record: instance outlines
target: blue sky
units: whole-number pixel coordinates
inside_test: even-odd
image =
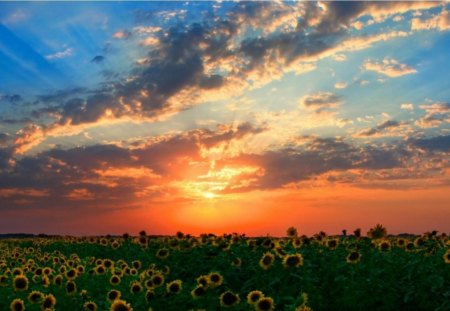
[[[155,204],[167,196],[183,201],[219,197],[224,201],[232,195],[279,191],[289,188],[313,187],[320,179],[325,187],[347,186],[363,189],[440,189],[449,185],[448,153],[450,146],[450,86],[448,56],[450,48],[450,6],[444,2],[169,2],[0,2],[0,178],[0,203],[17,208],[34,208],[50,203],[100,206],[110,192],[127,193],[123,200],[141,206]],[[140,158],[143,154],[160,159],[150,151],[159,148],[173,161],[159,166]],[[73,163],[75,155],[82,158],[91,156],[102,157],[96,164]],[[53,181],[41,179],[42,174],[59,174],[64,171],[68,174]]]

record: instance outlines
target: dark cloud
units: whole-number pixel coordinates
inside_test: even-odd
[[[445,135],[447,136],[439,136],[428,138],[415,139],[410,141],[411,144],[415,147],[425,150],[429,151],[433,151],[450,152],[450,135]]]
[[[21,95],[17,94],[14,94],[10,95],[0,95],[0,101],[6,101],[10,103],[15,104],[22,101],[23,99]]]
[[[380,124],[375,127],[362,131],[357,135],[360,136],[372,136],[380,133],[387,129],[397,128],[398,127],[402,125],[403,124],[399,122],[394,120],[388,120]]]
[[[96,56],[92,58],[90,62],[92,63],[96,63],[98,64],[103,62],[105,58],[104,56],[100,55],[96,55]]]

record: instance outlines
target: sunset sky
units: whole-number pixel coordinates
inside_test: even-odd
[[[0,2],[0,233],[15,232],[71,234],[135,234],[141,230],[156,234],[241,232],[250,235],[282,235],[288,226],[296,226],[300,234],[312,234],[322,230],[332,234],[361,227],[365,231],[380,222],[392,233],[420,233],[433,229],[450,232],[450,3],[438,2],[179,2]]]

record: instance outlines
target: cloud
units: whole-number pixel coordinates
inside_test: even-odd
[[[340,106],[342,102],[341,97],[329,92],[318,92],[313,94],[304,96],[299,100],[299,104],[304,107],[308,109],[312,110],[318,113],[330,111],[330,109],[336,108]]]
[[[406,124],[403,122],[399,122],[395,120],[387,120],[372,128],[362,130],[355,135],[355,137],[373,137],[396,136],[404,136],[405,134],[404,128]]]
[[[344,89],[349,85],[345,82],[338,82],[336,83],[335,83],[334,87],[337,89]]]
[[[419,105],[420,108],[426,111],[425,115],[415,122],[416,125],[422,128],[431,128],[440,126],[441,124],[445,124],[450,123],[450,103],[434,103],[430,105]]]
[[[120,30],[116,32],[115,32],[112,37],[115,39],[129,39],[132,35],[132,33],[130,31],[126,30]]]
[[[411,22],[411,30],[415,31],[422,30],[431,30],[435,29],[441,31],[445,31],[450,30],[450,15],[449,11],[445,10],[442,10],[440,14],[428,19],[413,18]]]
[[[400,108],[403,110],[414,110],[414,105],[411,103],[404,103],[402,104],[401,104]]]
[[[396,60],[391,58],[386,58],[380,62],[370,60],[366,60],[362,65],[362,69],[369,71],[374,71],[378,73],[383,74],[389,77],[398,77],[410,74],[417,73],[416,69],[400,63]]]
[[[96,63],[98,64],[103,62],[105,58],[104,56],[100,55],[96,55],[96,56],[92,58],[90,62],[92,63]]]
[[[421,149],[429,151],[433,151],[450,152],[450,136],[448,135],[446,136],[439,136],[428,138],[414,139],[410,140],[410,143],[414,146]]]
[[[71,48],[66,48],[66,49],[60,52],[57,52],[53,54],[46,55],[45,58],[49,60],[60,59],[68,57],[73,55],[73,49]]]
[[[287,73],[303,74],[316,68],[316,62],[323,58],[332,57],[342,61],[345,57],[342,53],[363,50],[377,43],[410,35],[404,31],[395,31],[358,36],[349,35],[348,27],[357,17],[374,14],[387,15],[431,6],[430,4],[356,3],[305,3],[301,2],[287,3],[252,2],[248,3],[238,3],[226,14],[220,17],[205,17],[201,23],[195,22],[164,23],[157,26],[150,23],[132,28],[132,34],[137,38],[129,43],[144,44],[148,54],[140,58],[130,70],[128,77],[116,79],[96,89],[65,99],[56,105],[49,105],[32,112],[45,120],[46,124],[35,124],[33,135],[30,128],[18,133],[17,143],[24,142],[21,136],[28,135],[29,140],[34,137],[38,138],[33,146],[37,145],[50,135],[59,135],[84,129],[107,120],[160,121],[201,103],[226,99],[242,94],[246,90],[258,88],[283,77]],[[172,11],[164,13],[142,11],[136,14],[147,22],[155,16],[173,17]],[[325,104],[315,112],[323,112],[339,104],[329,101],[327,108]],[[94,63],[104,63],[104,56],[98,54],[90,61]],[[405,69],[402,64],[388,64],[392,71]],[[254,29],[260,31],[262,35],[253,35],[248,29]],[[26,152],[29,148],[18,145],[16,150]]]

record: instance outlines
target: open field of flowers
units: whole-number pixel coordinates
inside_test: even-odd
[[[250,238],[236,234],[218,236],[207,234],[196,237],[178,232],[175,236],[154,237],[142,232],[138,236],[102,237],[42,237],[0,240],[0,310],[154,310],[158,311],[187,310],[316,310],[450,310],[450,238],[446,235],[433,232],[417,236],[387,236],[383,226],[377,226],[362,237],[358,229],[352,235],[329,236],[322,232],[310,237],[297,234],[296,228],[289,228],[286,237],[262,237]]]

